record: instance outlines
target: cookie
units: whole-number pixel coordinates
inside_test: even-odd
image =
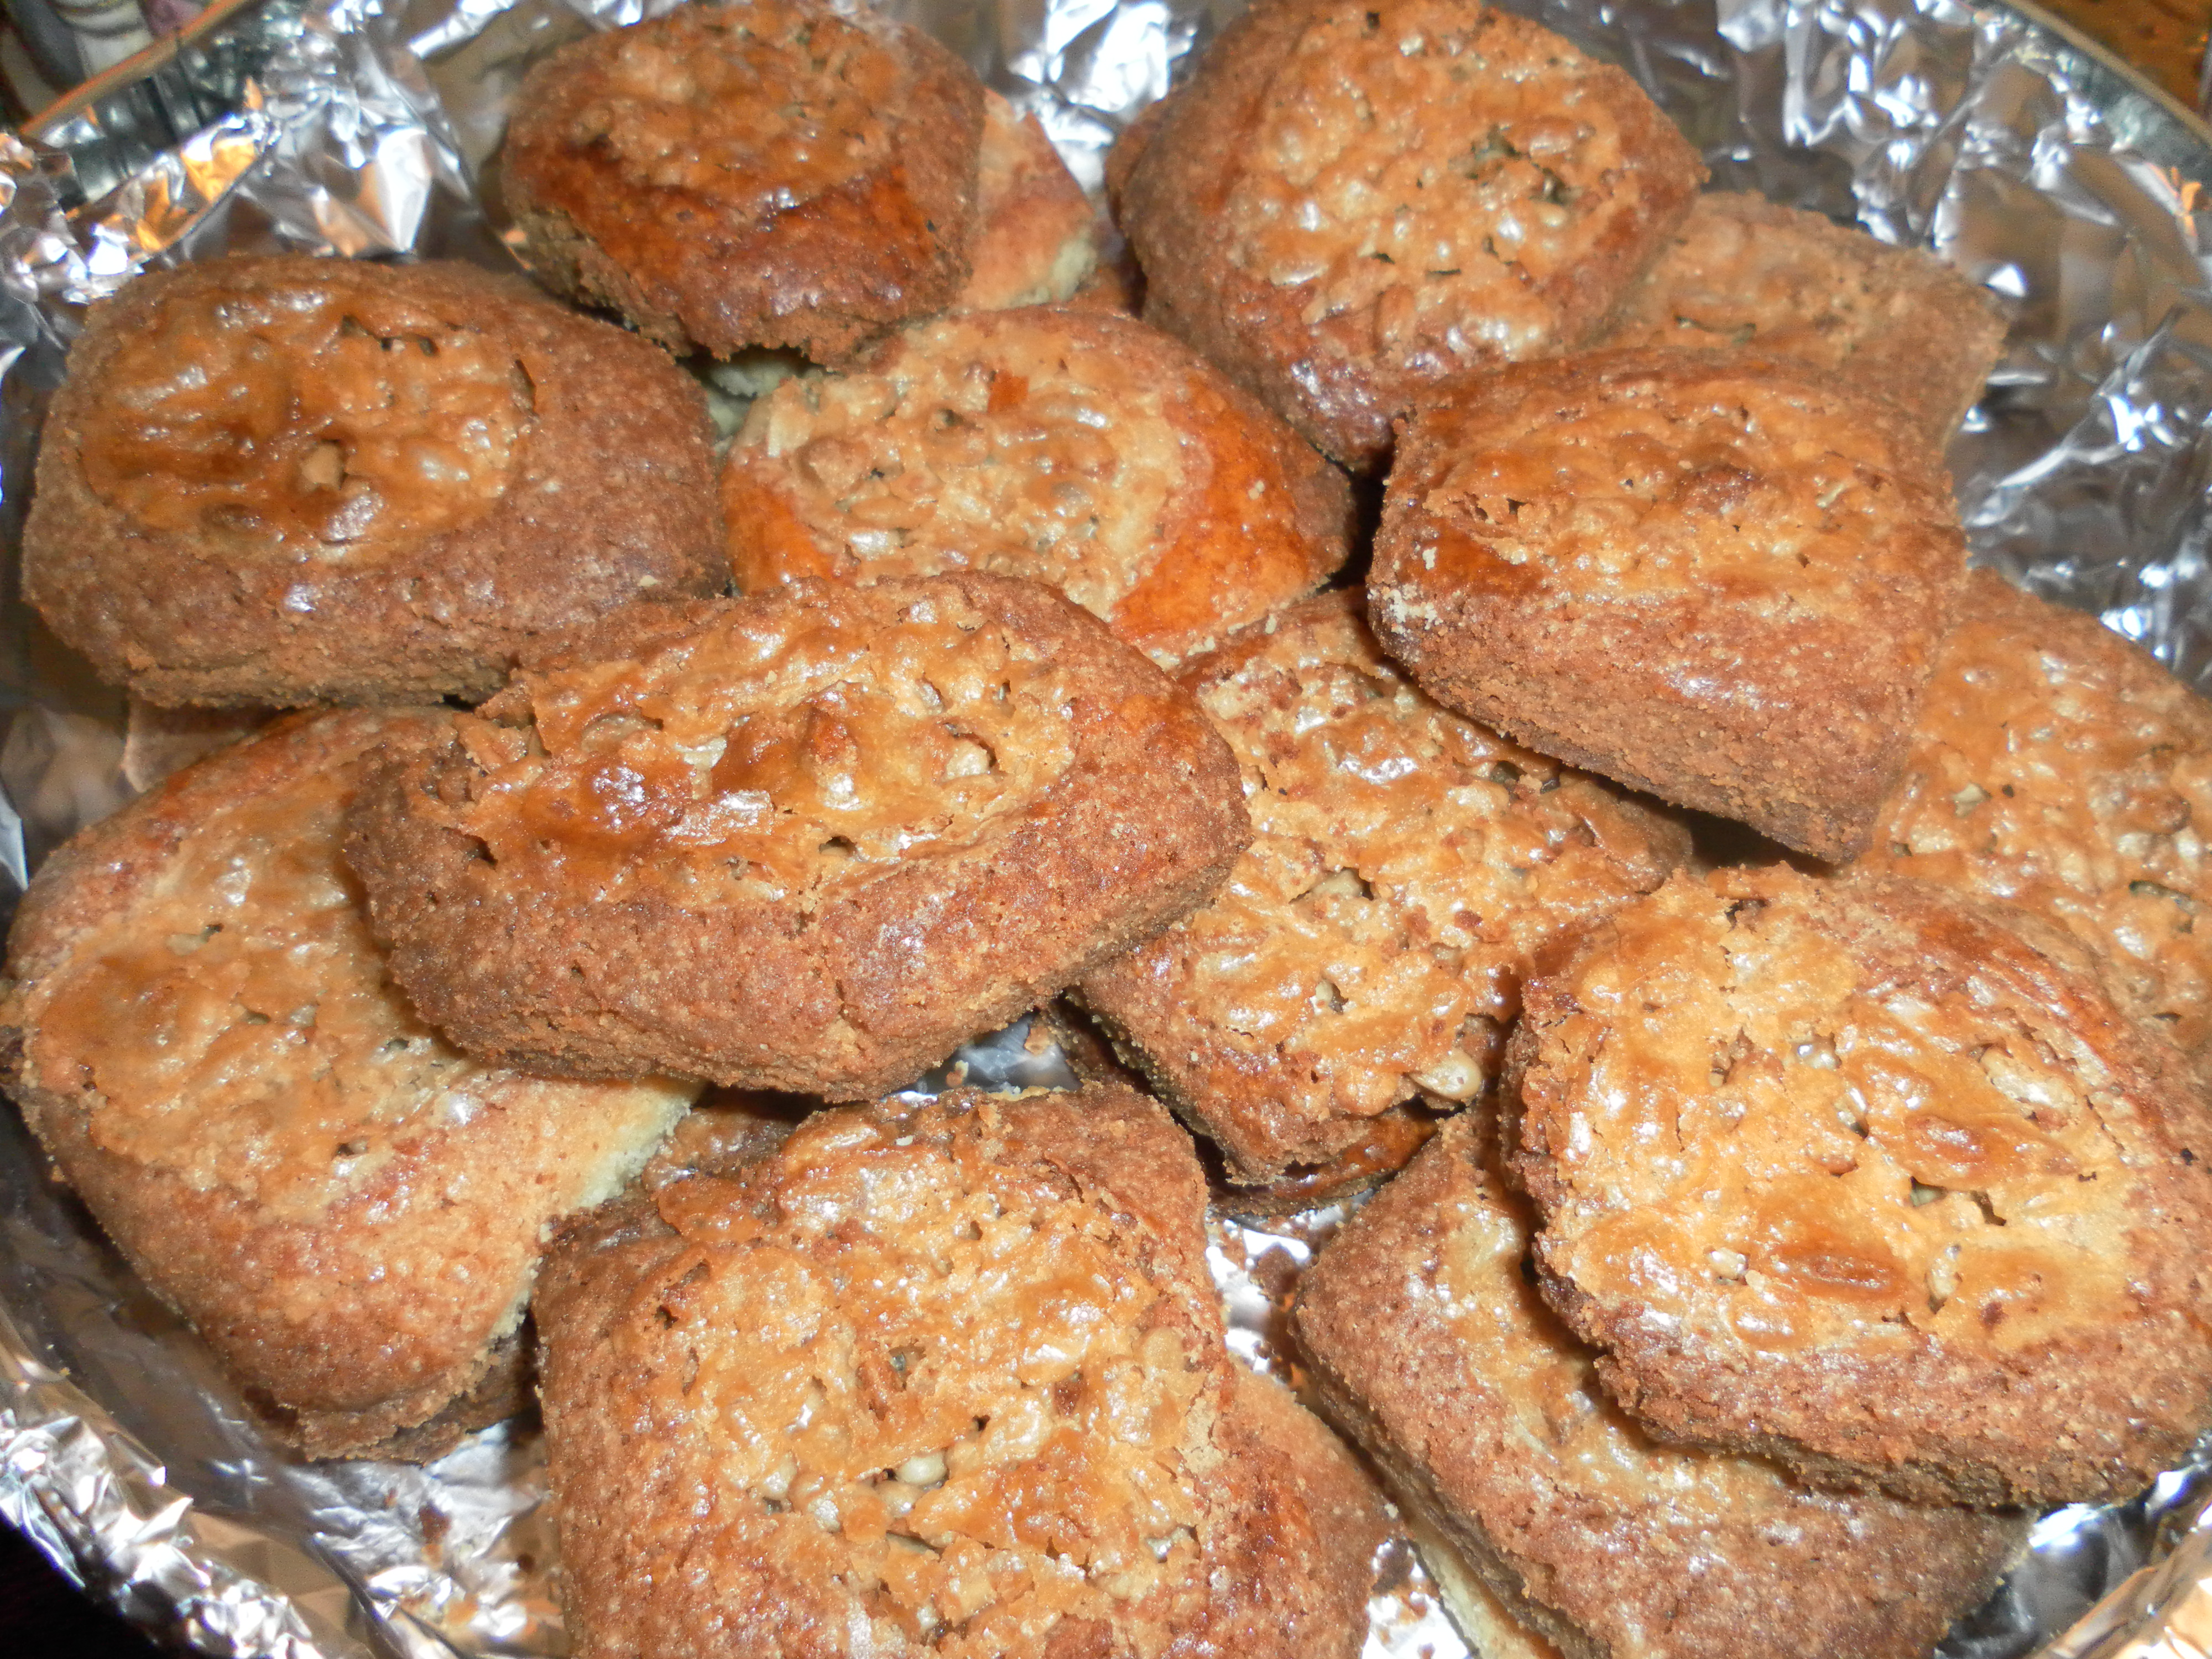
[[[977,220],[970,276],[953,305],[955,310],[996,310],[1069,301],[1099,265],[1100,218],[1034,114],[1018,114],[1002,96],[986,89],[975,188]]]
[[[878,334],[951,306],[970,278],[984,90],[967,66],[927,34],[862,8],[846,13],[818,0],[747,0],[693,5],[562,46],[533,68],[517,93],[501,163],[503,188],[532,268],[558,293],[612,309],[672,351],[729,356],[750,347],[794,348],[817,362],[838,362]]]
[[[2021,1517],[1804,1490],[1763,1460],[1657,1444],[1626,1419],[1598,1385],[1589,1351],[1559,1324],[1522,1273],[1533,1224],[1527,1204],[1487,1168],[1476,1113],[1448,1122],[1408,1170],[1326,1245],[1301,1284],[1293,1319],[1326,1409],[1353,1428],[1421,1525],[1414,1532],[1462,1629],[1510,1621],[1570,1659],[1617,1659],[1662,1652],[1671,1659],[1794,1659],[1803,1654],[1851,1654],[1855,1659],[1923,1659],[1958,1616],[1984,1599],[2027,1532]]]
[[[363,792],[349,848],[400,981],[428,1017],[471,1052],[558,1076],[611,1077],[657,1069],[729,1084],[853,1100],[905,1085],[969,1036],[1006,1024],[1099,961],[1164,926],[1211,892],[1249,836],[1232,758],[1185,694],[1085,613],[1044,588],[1006,578],[967,574],[857,587],[808,582],[750,599],[638,608],[579,633],[470,719],[442,750],[387,769]]]
[[[1516,367],[1458,388],[1415,417],[1390,478],[1369,584],[1375,625],[1385,645],[1440,702],[1540,751],[1678,804],[1738,820],[1790,847],[1831,860],[1856,854],[1897,772],[1965,571],[1965,550],[1947,476],[1918,432],[1890,404],[1858,397],[1793,364],[1705,354],[1621,351]]]
[[[518,1332],[549,1223],[602,1200],[639,1169],[696,1091],[669,1082],[579,1085],[488,1068],[458,1053],[418,1018],[387,977],[340,852],[341,823],[369,750],[442,735],[448,718],[434,712],[362,712],[294,718],[191,768],[81,835],[40,867],[9,942],[12,987],[0,1009],[9,1091],[70,1184],[149,1285],[189,1319],[278,1437],[314,1455],[435,1456],[469,1428],[514,1408]]]
[[[92,310],[43,428],[23,559],[26,599],[106,680],[156,704],[404,703],[488,696],[528,642],[641,596],[709,592],[719,584],[710,430],[697,386],[647,343],[555,306],[525,283],[458,264],[386,265],[289,256],[206,261],[142,276]]]
[[[1495,1075],[1504,1035],[1519,1009],[1519,982],[1533,954],[1658,885],[1690,850],[1686,830],[1648,808],[1437,706],[1382,653],[1363,622],[1357,597],[1340,592],[1309,599],[1189,667],[1185,681],[1241,763],[1255,839],[1214,900],[1135,950],[1091,971],[1079,984],[1082,1000],[1169,1102],[1220,1144],[1235,1179],[1269,1182],[1294,1165],[1325,1163],[1375,1137],[1377,1115],[1414,1098],[1456,1104],[1475,1097]]]
[[[2101,989],[2091,959],[2069,935],[2035,919],[1896,877],[1823,884],[1781,867],[1677,877],[1532,977],[1507,1063],[1519,1118],[1517,1170],[1543,1216],[1534,1258],[1547,1296],[1579,1336],[1606,1349],[1597,1372],[1624,1407],[1665,1437],[1775,1456],[1808,1480],[1886,1489],[1906,1499],[2035,1505],[2122,1498],[2179,1457],[2212,1419],[2203,1302],[2212,1224],[2205,1119],[2178,1050],[2140,1031]]]
[[[726,462],[721,488],[732,569],[745,592],[811,574],[849,580],[975,568],[1030,578],[1056,587],[1167,666],[1315,588],[1346,558],[1352,525],[1346,480],[1267,412],[1179,343],[1133,319],[1088,310],[1036,308],[944,319],[904,333],[854,372],[787,381],[754,407]]]
[[[581,1659],[703,1651],[793,1659],[868,1651],[1019,1656],[1164,1652],[1349,1658],[1359,1650],[1382,1522],[1358,1473],[1294,1403],[1231,1361],[1206,1258],[1203,1184],[1188,1139],[1155,1103],[1122,1090],[1007,1098],[957,1092],[927,1105],[836,1109],[807,1120],[774,1153],[606,1211],[561,1242],[538,1298],[548,1455],[568,1620]]]
[[[2023,907],[2066,927],[2103,957],[2112,980],[2128,1003],[2190,1050],[2201,1050],[2212,1033],[2212,960],[2194,918],[2212,893],[2201,836],[2212,823],[2212,708],[2147,653],[2089,616],[2047,603],[1984,571],[1973,574],[1921,707],[1899,785],[1883,805],[1867,850],[1850,869],[1909,876]]]
[[[2008,320],[1996,296],[1925,250],[1887,246],[1863,231],[1745,192],[1715,192],[1699,196],[1650,270],[1628,290],[1597,343],[1607,348],[1738,349],[1796,359],[1832,374],[1859,392],[1887,399],[1909,412],[1933,447],[1942,448],[1978,399],[2002,349]]]
[[[1226,28],[1158,115],[1140,121],[1109,176],[1121,223],[1145,270],[1147,319],[1192,343],[1325,452],[1356,471],[1379,471],[1391,448],[1393,422],[1443,380],[1583,345],[1688,207],[1705,173],[1693,150],[1624,70],[1592,61],[1537,23],[1466,0],[1261,0]]]

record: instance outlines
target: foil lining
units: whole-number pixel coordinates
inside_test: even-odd
[[[2014,9],[1947,0],[1516,0],[1516,7],[1633,73],[1700,147],[1718,183],[1856,220],[1890,240],[1929,245],[2008,301],[2014,319],[2005,358],[1949,455],[1976,556],[2048,596],[2093,611],[2211,690],[2212,274],[2202,240],[2212,204],[2212,134],[2152,90]],[[40,417],[83,307],[149,265],[274,248],[511,260],[499,215],[476,191],[528,64],[567,38],[668,9],[659,0],[266,0],[212,17],[160,66],[23,139],[0,134],[0,899],[11,902],[44,852],[133,793],[133,744],[122,700],[91,682],[15,601],[15,550]],[[477,1435],[435,1466],[303,1463],[269,1446],[191,1333],[145,1291],[47,1167],[12,1112],[0,1112],[0,1516],[146,1629],[217,1654],[291,1659],[564,1654],[536,1428],[524,1420]],[[1948,1659],[2206,1659],[2212,1649],[2212,1448],[2124,1506],[2064,1509],[2039,1522],[2021,1567],[1943,1644]],[[1089,184],[1112,137],[1234,9],[1236,0],[900,0],[886,9],[933,29],[1050,133]],[[1299,1267],[1342,1217],[1334,1209],[1261,1225],[1217,1223],[1210,1252],[1238,1352],[1263,1370],[1289,1371],[1280,1310]],[[1395,1583],[1373,1603],[1370,1657],[1464,1653],[1402,1545],[1394,1545]],[[963,1053],[968,1082],[1051,1085],[1066,1073],[1018,1028]]]

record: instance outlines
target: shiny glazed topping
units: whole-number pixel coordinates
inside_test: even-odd
[[[1977,577],[1923,698],[1902,785],[1888,800],[1858,868],[1887,869],[2022,905],[2064,925],[2105,956],[2133,1001],[2160,1020],[2185,1048],[2199,1047],[2212,1033],[2212,938],[2197,933],[2197,916],[2212,897],[2212,866],[2203,836],[2212,823],[2212,708],[2130,645],[2096,626],[1984,576]]]
[[[532,383],[512,354],[463,323],[332,287],[278,293],[210,294],[165,301],[147,327],[120,340],[106,381],[118,392],[85,429],[80,457],[88,483],[100,499],[149,531],[210,538],[227,553],[367,564],[478,521],[496,505],[515,473],[533,423]]]
[[[848,590],[833,608],[764,602],[738,605],[641,662],[616,661],[520,676],[519,686],[459,723],[463,741],[484,773],[454,821],[499,863],[542,870],[546,884],[584,882],[603,900],[655,890],[695,908],[745,900],[792,901],[808,912],[840,888],[863,883],[894,862],[957,854],[1033,806],[1073,762],[1071,703],[1062,674],[1039,647],[969,608],[956,592],[899,600],[877,589]]]
[[[1138,1271],[1133,1237],[1071,1182],[994,1161],[979,1118],[926,1114],[905,1123],[836,1111],[810,1118],[775,1157],[729,1178],[701,1177],[664,1187],[655,1200],[696,1262],[672,1290],[664,1275],[612,1332],[647,1368],[640,1434],[699,1439],[697,1424],[713,1424],[714,1552],[851,1602],[859,1628],[878,1620],[945,1656],[1041,1654],[1062,1620],[1098,1619],[1197,1576],[1200,1507],[1183,1450],[1207,1377],[1184,1312]]]
[[[1921,574],[1909,561],[1922,520],[1892,475],[1896,464],[1881,434],[1857,427],[1818,388],[1722,373],[1674,380],[1620,374],[1540,404],[1532,398],[1501,419],[1497,410],[1437,412],[1438,447],[1451,456],[1423,493],[1431,512],[1457,526],[1423,556],[1442,574],[1484,573],[1494,583],[1517,571],[1559,596],[1707,595],[1780,618],[1856,609],[1868,584]]]
[[[849,183],[884,160],[903,76],[897,58],[868,32],[835,17],[765,0],[749,4],[689,7],[645,28],[624,31],[596,73],[595,94],[574,116],[564,136],[571,145],[590,148],[611,167],[617,186],[683,191],[740,222],[766,222]]]
[[[1430,374],[1464,363],[1536,355],[1557,346],[1556,307],[1531,289],[1563,276],[1599,247],[1618,207],[1587,200],[1626,160],[1611,89],[1591,85],[1592,65],[1564,42],[1501,14],[1429,0],[1382,0],[1369,9],[1322,17],[1309,27],[1269,87],[1267,116],[1227,197],[1224,222],[1230,259],[1266,283],[1301,290],[1308,325],[1348,313],[1364,317],[1381,358]]]
[[[1774,871],[1680,879],[1615,918],[1616,940],[1581,962],[1565,987],[1578,1008],[1558,1029],[1570,1055],[1534,1085],[1566,1200],[1547,1219],[1561,1251],[1546,1261],[1605,1305],[1638,1304],[1663,1327],[1676,1322],[1760,1352],[1852,1346],[1862,1352],[1900,1352],[1921,1333],[1953,1352],[2015,1352],[2126,1317],[2137,1175],[2104,1121],[2112,1081],[2093,1060],[2060,1064],[2018,1006],[1966,992],[1934,1000],[1912,984],[1883,983],[1840,942],[1824,898],[1806,878]]]
[[[1659,884],[1669,865],[1605,788],[1438,707],[1401,675],[1346,607],[1323,601],[1294,613],[1234,672],[1204,684],[1199,700],[1239,758],[1256,836],[1217,897],[1163,939],[1183,962],[1188,990],[1239,1039],[1277,1048],[1311,1079],[1310,1109],[1375,1114],[1421,1089],[1453,1102],[1472,1098],[1494,1073],[1504,1030],[1518,1012],[1520,977],[1537,945]]]
[[[359,773],[359,757],[216,811],[194,827],[149,893],[79,948],[71,964],[41,983],[29,1058],[54,1088],[82,1075],[97,1096],[89,1134],[105,1151],[173,1171],[198,1190],[222,1186],[256,1199],[275,1216],[310,1213],[375,1173],[403,1134],[466,1123],[487,1107],[486,1085],[507,1077],[459,1054],[419,1020],[385,973],[341,854],[343,814]]]
[[[1162,551],[1161,520],[1186,476],[1182,436],[1169,422],[1169,392],[1139,364],[1044,317],[1031,322],[945,320],[910,333],[883,371],[788,380],[752,410],[732,462],[753,465],[795,507],[808,549],[788,549],[782,568],[737,572],[747,591],[798,574],[922,575],[971,568],[1042,580],[1101,617],[1109,617]],[[1288,520],[1289,496],[1277,486],[1274,517]]]

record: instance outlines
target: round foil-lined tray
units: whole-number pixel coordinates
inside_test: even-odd
[[[2005,356],[1948,456],[1977,559],[2142,641],[2202,690],[2212,686],[2212,431],[2211,131],[2063,28],[2008,7],[1920,0],[1554,0],[1515,6],[1634,74],[1702,149],[1717,182],[1856,222],[1890,241],[1929,246],[2007,300],[2014,320]],[[224,0],[189,32],[75,94],[21,138],[0,135],[0,892],[10,903],[45,851],[129,797],[158,763],[157,747],[16,601],[15,549],[40,417],[84,307],[151,264],[276,248],[511,262],[492,179],[507,103],[530,63],[562,40],[668,8],[626,0]],[[294,1659],[563,1654],[537,1431],[525,1421],[487,1430],[434,1466],[303,1462],[269,1445],[191,1333],[143,1288],[48,1169],[13,1111],[0,1108],[0,1511],[69,1573],[149,1630],[218,1654]],[[2206,1448],[2127,1505],[2061,1510],[2039,1522],[2021,1567],[1942,1646],[1954,1659],[2212,1655],[2212,1489]],[[1091,185],[1107,145],[1231,9],[1190,0],[916,0],[884,8],[933,29],[1045,128]],[[1211,1255],[1237,1351],[1263,1368],[1280,1368],[1283,1295],[1341,1215],[1326,1211],[1257,1226],[1218,1223]],[[1463,1654],[1401,1542],[1393,1546],[1394,1588],[1375,1601],[1369,1655]],[[964,1051],[970,1080],[1014,1086],[1066,1081],[1064,1067],[1016,1030]]]

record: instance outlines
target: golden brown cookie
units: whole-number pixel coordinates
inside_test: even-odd
[[[844,12],[818,0],[742,0],[694,5],[563,46],[534,68],[518,92],[501,159],[503,188],[533,269],[558,292],[615,310],[672,350],[728,356],[749,347],[792,347],[820,362],[838,362],[877,334],[951,306],[969,278],[984,92],[968,67],[928,35],[862,8]]]
[[[1805,361],[1865,394],[1887,398],[1911,414],[1933,447],[1943,447],[1978,398],[2002,349],[2008,323],[1996,296],[1923,250],[1892,246],[1860,230],[1745,192],[1715,192],[1698,197],[1651,270],[1627,291],[1598,343],[1619,348],[1742,349]]]
[[[42,866],[15,922],[0,1027],[7,1043],[7,1088],[70,1182],[150,1287],[188,1317],[280,1437],[314,1455],[437,1455],[473,1422],[467,1396],[503,1386],[548,1223],[599,1201],[636,1171],[696,1091],[672,1083],[563,1084],[488,1068],[456,1052],[417,1018],[386,977],[339,848],[342,818],[370,749],[444,730],[447,716],[409,711],[298,716],[187,769],[79,836]]]
[[[1137,124],[1109,177],[1121,223],[1146,270],[1147,319],[1189,342],[1324,450],[1356,471],[1378,471],[1389,453],[1392,424],[1440,380],[1583,345],[1688,206],[1704,174],[1694,151],[1625,71],[1591,61],[1537,23],[1466,0],[1260,0],[1224,31],[1159,115]]]
[[[2212,708],[2141,648],[2087,616],[2040,600],[1984,570],[1972,574],[1922,705],[1899,787],[1884,804],[1868,849],[1851,870],[1907,875],[2027,908],[2066,927],[2105,957],[2116,988],[2186,1049],[2201,1049],[2212,1034],[2212,937],[2197,931],[2196,915],[2212,900],[2212,874],[2201,838],[2212,825]]]
[[[748,599],[638,608],[572,636],[562,652],[526,670],[441,750],[388,769],[363,793],[349,849],[401,981],[427,1015],[471,1051],[562,1076],[621,1076],[647,1069],[848,1100],[904,1086],[969,1036],[1001,1026],[1102,959],[1156,931],[1210,894],[1249,836],[1233,761],[1186,694],[1088,616],[1045,588],[1006,578],[967,574],[859,587],[808,582]]]
[[[746,592],[811,574],[848,580],[975,568],[1047,582],[1106,621],[1122,639],[1168,666],[1316,586],[1346,560],[1352,528],[1349,492],[1343,475],[1183,346],[1130,318],[1067,308],[1036,308],[943,319],[900,335],[859,370],[787,381],[755,405],[726,462],[721,491],[732,573]]]
[[[805,1659],[861,1651],[990,1656],[1154,1654],[1347,1659],[1360,1647],[1379,1523],[1358,1472],[1293,1404],[1231,1361],[1206,1261],[1202,1182],[1188,1139],[1155,1103],[1122,1090],[1010,1098],[959,1093],[927,1105],[843,1108],[817,1115],[757,1161],[604,1211],[557,1247],[538,1302],[548,1450],[569,1626],[582,1659],[641,1654]]]
[[[1922,1659],[1957,1616],[1984,1598],[2027,1534],[2022,1519],[1949,1507],[1916,1508],[1884,1497],[1825,1495],[1800,1488],[1765,1461],[1656,1444],[1624,1416],[1598,1386],[1590,1352],[1561,1327],[1522,1273],[1533,1223],[1525,1202],[1503,1188],[1480,1155],[1474,1113],[1449,1122],[1411,1167],[1326,1246],[1301,1284],[1294,1321],[1326,1409],[1354,1430],[1425,1528],[1416,1530],[1457,1621],[1483,1612],[1485,1595],[1570,1659],[1795,1659],[1816,1653],[1863,1659]]]
[[[1541,751],[1677,803],[1741,821],[1794,848],[1832,860],[1857,853],[1902,763],[1909,732],[1966,569],[1948,477],[1922,436],[1892,405],[1854,395],[1798,366],[1710,354],[1621,351],[1516,367],[1461,387],[1415,417],[1389,481],[1369,586],[1376,633],[1437,700]]]
[[[953,305],[956,310],[996,310],[1069,301],[1091,277],[1100,261],[1100,216],[1056,151],[1036,116],[1018,114],[1004,98],[986,89],[975,189],[978,216],[970,277]]]
[[[1372,1137],[1376,1115],[1417,1097],[1451,1104],[1474,1098],[1494,1075],[1505,1031],[1519,1009],[1519,982],[1534,953],[1657,886],[1689,851],[1686,831],[1652,811],[1438,707],[1383,655],[1363,622],[1356,596],[1337,592],[1305,601],[1190,666],[1184,681],[1239,759],[1255,838],[1212,902],[1080,981],[1081,999],[1172,1105],[1222,1144],[1233,1177],[1266,1182],[1293,1165],[1326,1162]]]
[[[25,546],[25,593],[61,637],[88,656],[103,678],[154,703],[411,702],[487,696],[530,641],[640,597],[710,592],[718,582],[710,432],[699,389],[655,348],[550,303],[525,283],[458,264],[398,266],[293,257],[206,261],[141,277],[91,312],[45,427]]]
[[[1543,1214],[1535,1259],[1547,1295],[1579,1335],[1607,1349],[1598,1374],[1626,1409],[1667,1437],[1769,1455],[1822,1484],[1878,1485],[1911,1500],[2037,1504],[2120,1498],[2172,1462],[2212,1419],[2212,1334],[2203,1318],[2212,1250],[2212,1143],[2178,1051],[2142,1032],[2106,995],[2076,941],[2035,918],[1899,878],[1823,884],[1778,866],[1674,878],[1651,898],[1617,913],[1564,960],[1530,980],[1507,1067],[1520,1115],[1518,1170]]]

